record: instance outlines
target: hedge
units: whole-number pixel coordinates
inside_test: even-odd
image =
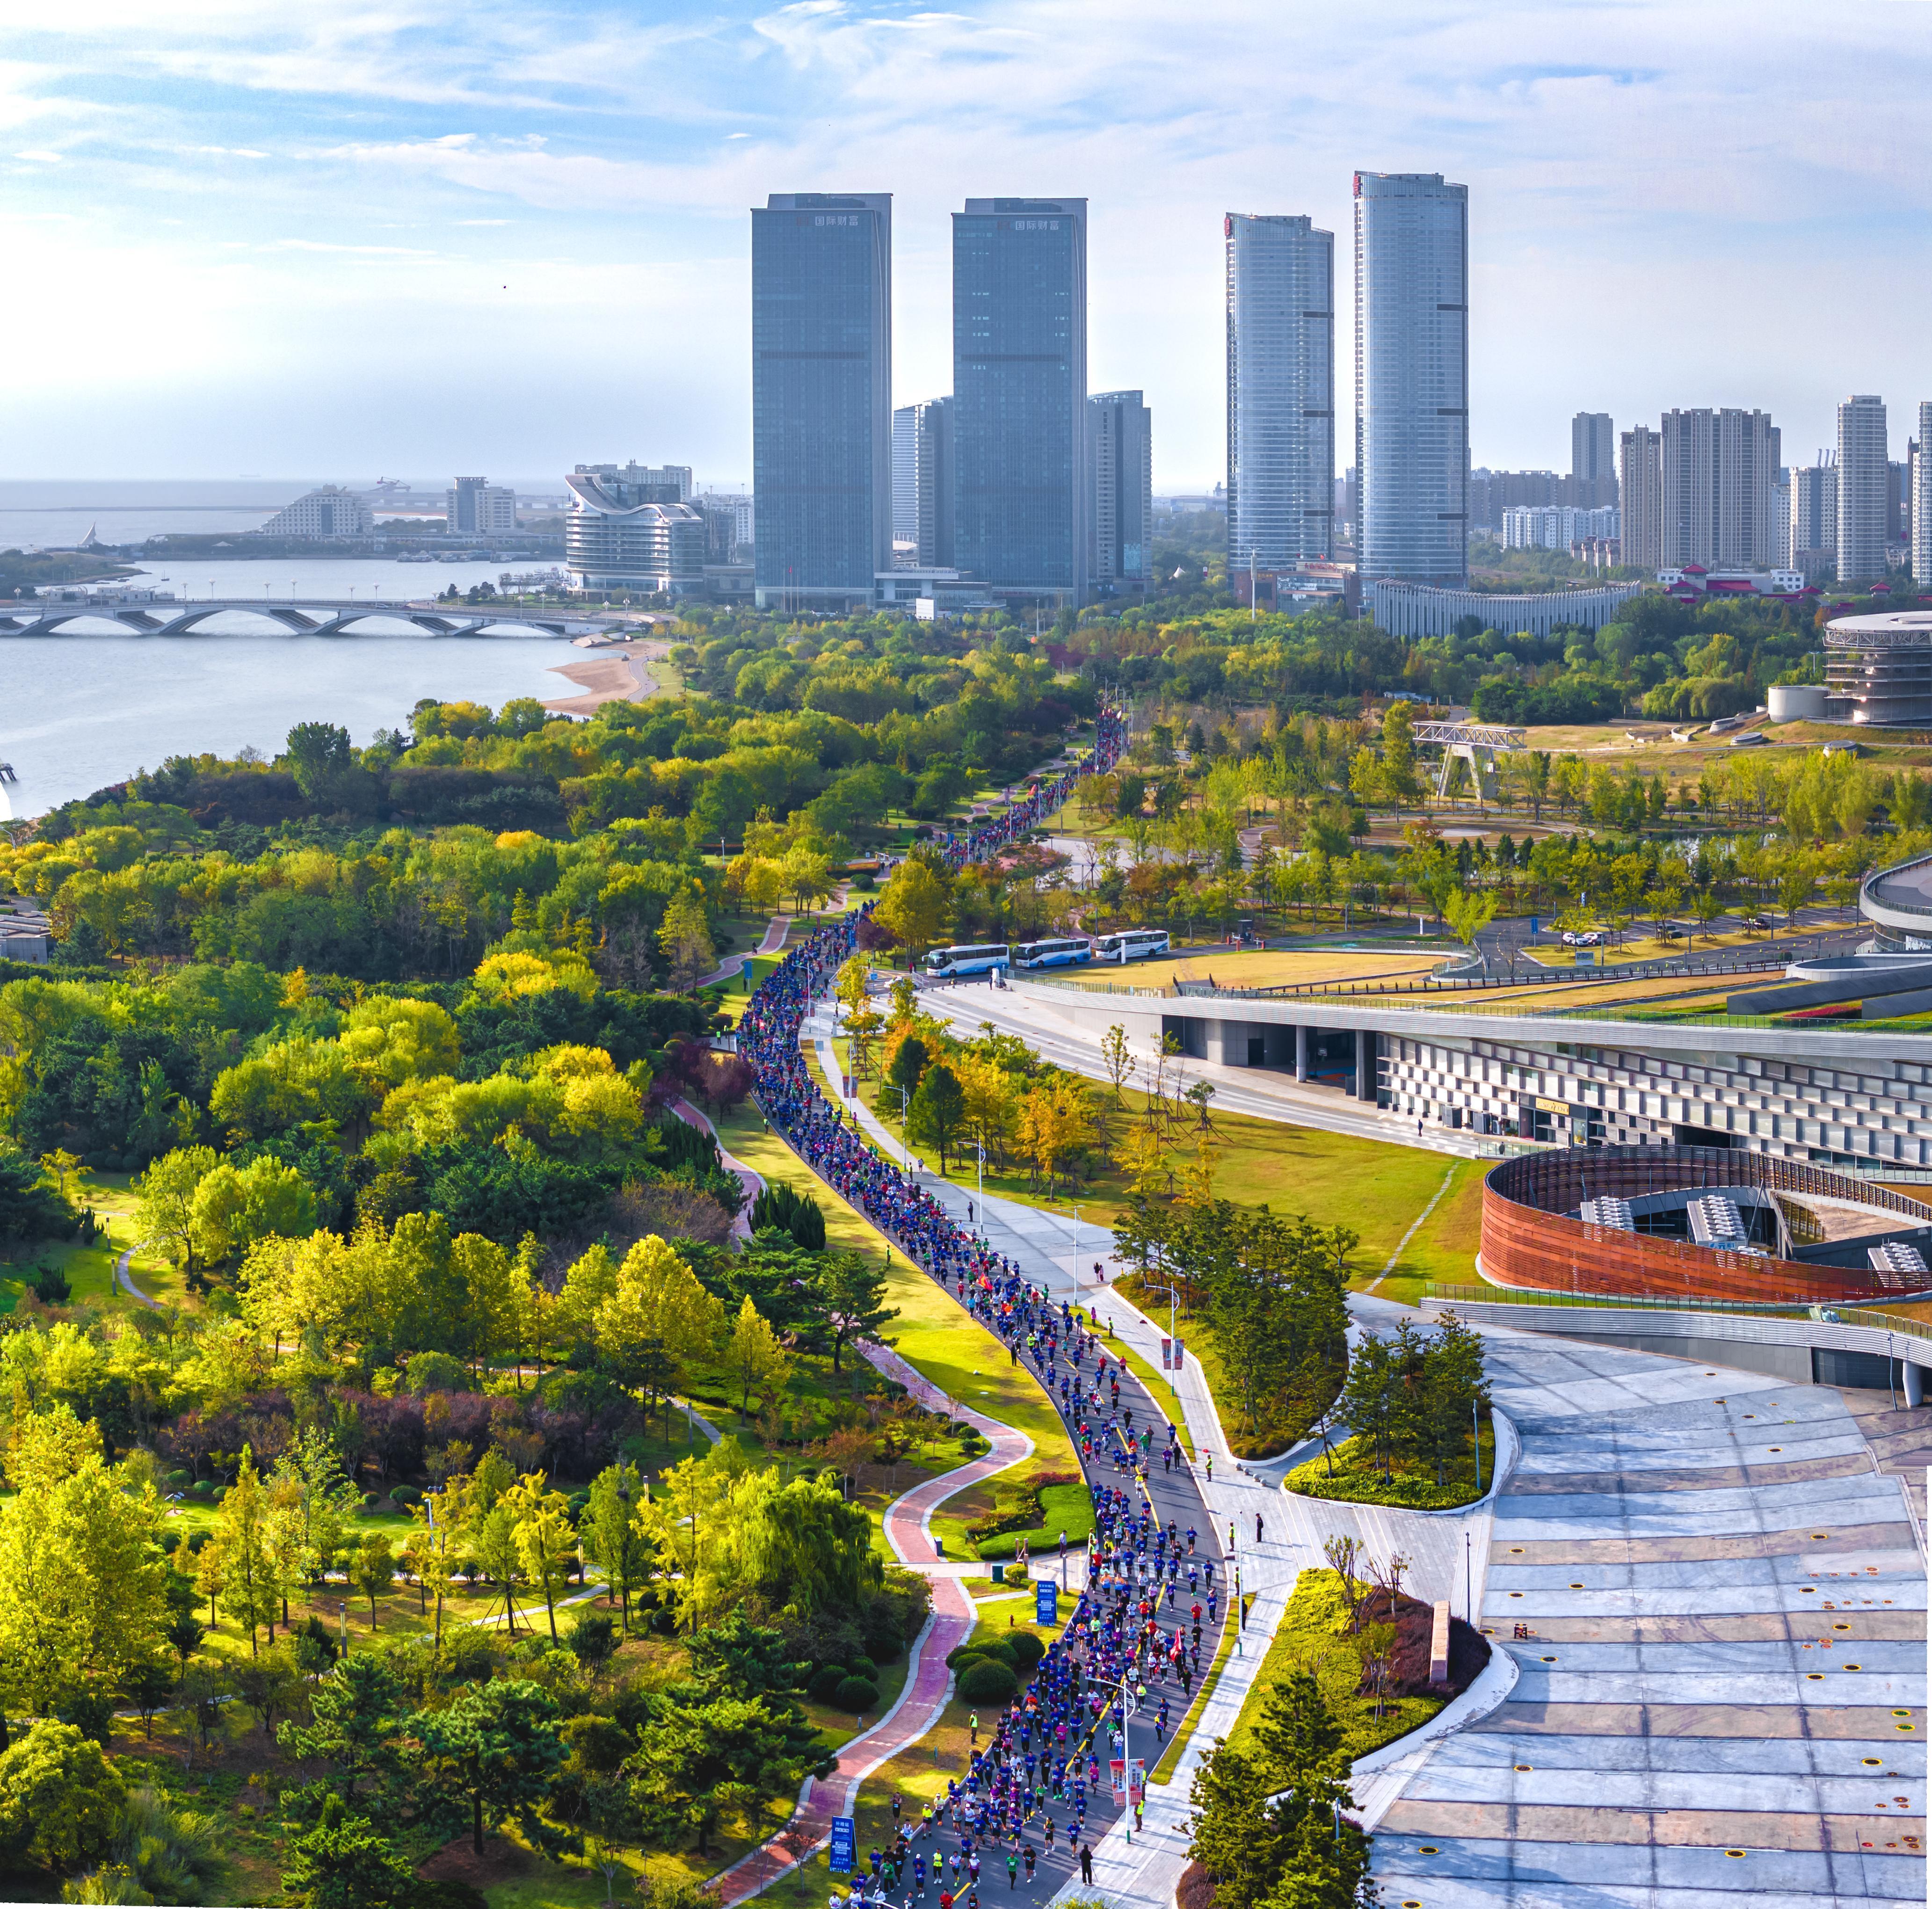
[[[863,1678],[849,1675],[838,1685],[834,1700],[838,1708],[857,1715],[874,1708],[879,1702],[879,1690],[875,1684]]]
[[[1018,1679],[1012,1669],[997,1658],[987,1656],[968,1665],[958,1679],[958,1693],[960,1697],[971,1703],[1006,1703],[1018,1693]]]

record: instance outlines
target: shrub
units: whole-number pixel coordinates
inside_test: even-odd
[[[583,1664],[592,1669],[608,1661],[617,1646],[614,1621],[607,1613],[587,1612],[580,1613],[572,1622],[565,1640],[568,1648]]]
[[[410,1508],[421,1503],[423,1494],[418,1488],[402,1484],[394,1488],[390,1494],[392,1502],[400,1508]]]
[[[971,1664],[959,1676],[957,1690],[961,1698],[972,1703],[1004,1703],[1010,1700],[1018,1693],[1018,1679],[1012,1667],[994,1658],[983,1658]]]
[[[834,1701],[839,1689],[849,1674],[845,1667],[835,1664],[824,1665],[813,1674],[808,1685],[808,1694],[816,1700],[828,1703]]]
[[[856,1715],[877,1706],[880,1696],[877,1685],[866,1679],[848,1675],[838,1685],[834,1700],[838,1707]]]
[[[848,1667],[850,1676],[870,1681],[876,1681],[878,1675],[877,1665],[870,1657],[861,1654],[851,1658]]]
[[[1038,1634],[1032,1630],[1016,1630],[1004,1641],[1018,1661],[1018,1668],[1024,1673],[1029,1673],[1037,1667],[1045,1655],[1046,1645]]]

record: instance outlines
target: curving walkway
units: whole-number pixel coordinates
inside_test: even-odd
[[[932,1595],[932,1614],[911,1649],[906,1682],[898,1700],[882,1719],[842,1746],[830,1777],[808,1780],[788,1828],[722,1873],[707,1887],[728,1909],[765,1889],[827,1839],[832,1817],[852,1813],[864,1777],[922,1738],[938,1719],[950,1698],[953,1675],[944,1660],[970,1634],[976,1620],[972,1598],[942,1563],[928,1529],[932,1513],[956,1493],[1024,1460],[1034,1448],[1028,1437],[980,1413],[956,1406],[890,1349],[868,1345],[859,1349],[871,1364],[913,1388],[916,1396],[974,1424],[993,1445],[991,1452],[912,1488],[889,1505],[882,1519],[885,1536],[897,1559],[926,1576]]]
[[[115,1280],[117,1285],[140,1304],[156,1312],[162,1310],[160,1303],[138,1288],[132,1280],[129,1269],[134,1252],[139,1250],[138,1244],[123,1251],[117,1258],[115,1266]]]
[[[698,988],[713,985],[740,974],[750,959],[777,953],[783,948],[794,917],[781,914],[772,917],[758,948],[730,956],[719,967],[693,984]]]
[[[699,1130],[717,1142],[722,1163],[739,1179],[746,1194],[743,1203],[733,1220],[731,1231],[735,1237],[748,1241],[752,1237],[751,1213],[753,1203],[765,1190],[766,1182],[761,1175],[724,1148],[712,1121],[682,1098],[669,1104],[676,1118]]]

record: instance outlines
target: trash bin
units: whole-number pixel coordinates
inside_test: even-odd
[[[935,1537],[934,1540],[936,1555],[938,1558],[943,1559],[945,1555],[944,1548],[944,1541],[943,1537]]]
[[[992,1581],[997,1584],[1004,1583],[1006,1566],[1003,1562],[994,1562],[992,1566]]]

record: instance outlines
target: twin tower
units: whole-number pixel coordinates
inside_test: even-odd
[[[754,489],[758,502],[755,586],[761,606],[847,608],[872,599],[877,580],[894,569],[890,194],[775,194],[752,217]],[[953,218],[954,391],[945,405],[945,560],[992,594],[1084,603],[1092,593],[1096,508],[1087,373],[1087,203],[1084,199],[971,199]]]

